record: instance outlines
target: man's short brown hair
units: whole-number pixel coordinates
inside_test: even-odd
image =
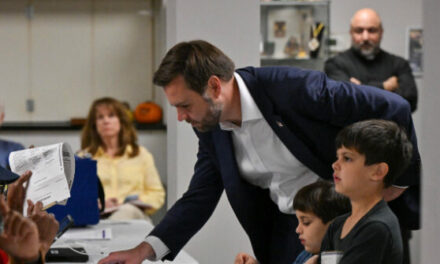
[[[235,68],[234,62],[219,49],[213,45],[203,40],[195,40],[188,42],[182,42],[177,44],[168,51],[161,63],[158,70],[155,72],[153,80],[154,84],[163,87],[167,85],[178,76],[182,75],[189,88],[202,95],[206,89],[209,78],[213,75],[218,76],[222,81],[227,81],[231,79]]]

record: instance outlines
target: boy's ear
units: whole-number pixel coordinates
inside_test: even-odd
[[[372,180],[377,181],[379,181],[383,182],[384,179],[387,174],[388,174],[389,168],[388,164],[384,162],[382,162],[375,165],[375,167],[376,167],[374,172],[372,175]]]

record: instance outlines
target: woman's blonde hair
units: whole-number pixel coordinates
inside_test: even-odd
[[[121,156],[125,153],[127,146],[131,146],[132,150],[128,157],[136,157],[139,153],[139,147],[137,143],[137,137],[135,129],[127,113],[127,108],[120,102],[114,98],[104,97],[105,98],[96,99],[92,104],[89,111],[87,119],[82,131],[81,142],[81,148],[94,156],[98,150],[99,147],[106,149],[97,131],[96,125],[97,107],[103,105],[107,106],[110,110],[114,112],[119,119],[121,128],[118,137],[119,149],[115,155],[117,156]]]

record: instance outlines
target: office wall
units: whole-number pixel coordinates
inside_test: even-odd
[[[438,79],[440,66],[440,48],[438,44],[440,41],[440,17],[438,13],[440,9],[440,1],[436,0],[423,0],[425,48],[425,73],[424,77],[425,85],[425,92],[421,101],[424,114],[422,117],[422,135],[420,139],[421,143],[424,174],[422,189],[423,193],[422,198],[423,204],[422,225],[423,223],[421,249],[421,259],[420,263],[438,263],[440,258],[440,253],[439,249],[440,241],[440,230],[439,226],[440,218],[439,190],[440,186],[439,168],[440,146],[440,125],[438,112],[440,114],[440,92]]]
[[[223,50],[235,61],[238,67],[259,64],[259,0],[224,0],[220,1],[192,0],[166,0],[167,29],[166,47],[170,49],[176,42],[195,39],[204,39],[213,43]],[[252,252],[246,235],[236,219],[224,194],[221,200],[210,220],[196,236],[192,238],[185,248],[189,253],[201,263],[220,264],[233,263],[235,254],[239,251]],[[175,109],[167,107],[167,119],[168,133],[167,138],[168,150],[168,184],[170,192],[168,204],[172,205],[186,190],[193,171],[193,167],[196,159],[197,141],[190,125],[176,122]]]
[[[0,101],[6,105],[8,121],[66,121],[73,117],[85,117],[89,106],[94,99],[103,96],[111,96],[130,103],[133,108],[142,101],[154,99],[151,78],[154,60],[153,51],[153,14],[150,0],[59,0],[55,1],[49,0],[30,1],[24,0],[0,1],[0,57],[2,61],[0,65]],[[27,100],[34,101],[34,111],[28,111],[26,105]]]

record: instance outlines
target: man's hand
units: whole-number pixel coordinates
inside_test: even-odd
[[[7,197],[8,207],[12,210],[19,212],[21,214],[23,214],[23,206],[25,201],[26,191],[28,187],[29,180],[32,174],[32,172],[30,171],[26,171],[25,173],[21,175],[19,179],[15,181],[15,182],[8,185],[8,192]],[[23,185],[26,184],[26,186]]]
[[[33,221],[23,216],[17,211],[10,210],[4,199],[3,194],[0,197],[0,213],[3,218],[4,226],[4,230],[0,237],[0,248],[17,260],[26,262],[31,261],[36,261],[39,257],[39,250],[40,246],[39,239],[39,235],[37,227]]]
[[[396,76],[391,76],[391,77],[384,81],[383,84],[384,89],[392,92],[399,88],[398,79]]]
[[[313,256],[307,260],[304,264],[317,264],[318,262],[318,255],[315,255]]]
[[[357,79],[353,77],[351,77],[350,80],[350,82],[356,84],[357,85],[361,85],[361,82]]]
[[[37,226],[39,234],[40,248],[44,255],[46,254],[54,240],[54,239],[59,228],[59,223],[55,218],[53,214],[49,214],[45,211],[43,211],[43,204],[40,202],[34,205],[32,201],[28,200],[28,208],[27,212],[29,217],[32,219]]]
[[[115,252],[110,253],[107,257],[100,260],[97,264],[112,264],[116,263],[133,264],[140,264],[143,260],[148,259],[150,260],[155,259],[155,253],[153,249],[150,244],[146,242],[143,242],[133,249]]]
[[[235,264],[258,264],[258,261],[250,255],[245,253],[238,253],[236,257],[234,263]]]
[[[406,189],[407,188],[401,188],[393,186],[391,186],[383,190],[383,196],[385,201],[388,202],[393,200],[399,197]]]

